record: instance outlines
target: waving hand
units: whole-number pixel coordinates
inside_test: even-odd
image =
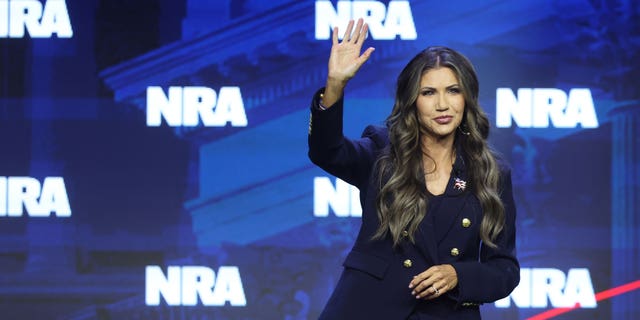
[[[361,54],[361,50],[368,31],[368,25],[359,18],[354,31],[354,20],[349,21],[349,22],[342,41],[338,41],[338,28],[334,27],[332,34],[332,46],[328,66],[328,77],[323,99],[323,105],[329,107],[337,101],[342,95],[347,82],[354,76],[363,64],[367,61],[374,50],[371,46]]]

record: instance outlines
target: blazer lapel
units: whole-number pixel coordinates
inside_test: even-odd
[[[437,243],[434,231],[433,220],[427,215],[420,224],[418,231],[416,235],[416,247],[424,257],[434,265],[440,264],[439,263],[437,252]]]
[[[446,235],[457,220],[467,201],[467,197],[471,194],[469,190],[467,190],[468,184],[464,157],[459,153],[456,158],[445,193],[440,200],[437,208],[431,208],[431,203],[426,216],[420,224],[416,237],[417,239],[416,245],[422,254],[435,265],[439,264],[438,253],[438,244]],[[438,216],[434,218],[435,211],[438,210]]]
[[[438,216],[435,217],[434,236],[438,245],[443,240],[458,220],[465,206],[467,198],[467,194],[462,195],[451,197],[445,197],[442,201],[440,205]]]

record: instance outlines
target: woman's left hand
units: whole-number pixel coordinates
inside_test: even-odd
[[[457,286],[458,282],[457,274],[453,266],[446,264],[444,265],[436,265],[417,275],[413,278],[409,285],[409,289],[412,289],[412,294],[418,299],[430,300],[439,297]]]

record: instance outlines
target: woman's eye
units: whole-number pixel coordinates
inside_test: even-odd
[[[421,94],[422,95],[424,96],[433,95],[433,91],[429,90],[424,90],[426,91],[422,91]]]
[[[459,88],[453,88],[449,89],[450,94],[451,93],[458,94],[461,92]]]

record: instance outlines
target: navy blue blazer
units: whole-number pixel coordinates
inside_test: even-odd
[[[460,155],[456,161],[445,194],[439,199],[437,224],[429,215],[421,222],[413,244],[407,239],[394,249],[391,237],[379,240],[371,240],[379,225],[379,221],[375,205],[378,189],[373,171],[374,162],[389,142],[387,128],[368,126],[360,139],[351,140],[343,136],[343,99],[325,111],[319,109],[319,90],[312,101],[308,140],[310,160],[329,173],[359,188],[362,208],[362,224],[354,245],[343,264],[344,268],[341,276],[319,319],[427,319],[480,319],[479,304],[493,301],[508,296],[519,282],[519,266],[515,253],[515,208],[512,192],[510,169],[502,168],[500,195],[506,209],[506,220],[504,228],[495,241],[497,248],[492,248],[482,244],[479,235],[479,227],[483,216],[481,206],[477,198],[470,189],[454,188],[454,176],[466,182],[466,168]],[[408,286],[414,276],[438,264],[450,264],[455,268],[458,278],[458,286],[443,296],[427,301],[414,299]]]

